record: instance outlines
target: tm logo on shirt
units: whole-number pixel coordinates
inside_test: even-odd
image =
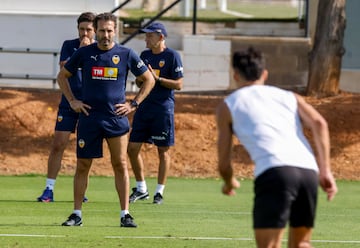
[[[92,75],[92,79],[109,80],[117,80],[118,72],[118,68],[106,67],[92,67],[92,72],[91,70]]]

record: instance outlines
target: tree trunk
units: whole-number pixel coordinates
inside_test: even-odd
[[[341,70],[341,63],[344,52],[343,43],[344,32],[346,23],[345,14],[345,4],[346,0],[319,0],[317,21],[314,45],[309,58],[309,74],[307,90],[307,95],[322,97],[332,96],[339,93],[339,82]]]

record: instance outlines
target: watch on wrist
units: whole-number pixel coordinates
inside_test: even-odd
[[[161,84],[161,80],[160,76],[159,76],[156,81],[156,83]]]
[[[137,109],[139,107],[139,103],[135,100],[131,100],[130,103],[131,106],[136,108]]]

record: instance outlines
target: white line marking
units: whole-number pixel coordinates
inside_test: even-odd
[[[252,15],[247,14],[234,11],[228,10],[223,10],[222,12],[226,13],[227,14],[239,17],[250,18],[254,16]]]
[[[246,241],[254,241],[254,239],[252,238],[236,238],[216,237],[177,237],[167,236],[169,237],[163,236],[105,236],[105,238],[114,239],[172,239],[193,240],[225,240]],[[343,243],[356,244],[360,244],[360,240],[311,240],[311,242],[318,243]],[[287,240],[283,240],[284,243]]]
[[[51,238],[65,237],[65,235],[40,235],[24,234],[0,234],[0,237],[53,237]]]
[[[353,240],[345,241],[347,240],[311,240],[311,242],[318,243],[347,243],[360,244],[360,239],[359,241]]]
[[[177,237],[167,236],[169,237],[163,236],[105,236],[105,238],[114,239],[172,239],[191,240],[236,240],[249,241],[254,240],[251,238],[235,238],[217,237]]]
[[[252,238],[240,238],[212,237],[184,237],[162,236],[106,236],[103,238],[112,239],[169,239],[190,240],[220,240],[241,241],[254,241],[254,239]],[[57,235],[25,234],[1,234],[0,232],[0,237],[31,237],[62,238],[67,237],[64,235]],[[356,244],[360,244],[360,240],[311,240],[312,243],[337,243]],[[281,241],[286,242],[286,239]]]

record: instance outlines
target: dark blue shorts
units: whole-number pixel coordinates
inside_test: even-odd
[[[136,112],[134,116],[132,124],[132,128],[129,141],[134,142],[145,143],[143,142],[154,144],[161,147],[172,146],[174,145],[174,114],[170,112],[149,113],[141,112]]]
[[[129,132],[129,121],[127,117],[116,116],[108,117],[101,116],[94,114],[90,114],[88,117],[81,113],[79,120],[77,132],[77,158],[98,158],[103,156],[103,140],[107,138],[111,138],[120,136],[124,135]]]
[[[318,183],[318,174],[312,170],[288,166],[271,168],[263,173],[255,179],[255,199],[253,213],[253,228],[284,228],[288,222],[291,227],[308,227],[310,228],[314,226],[315,214],[317,201]]]
[[[77,113],[71,109],[69,108],[59,108],[57,115],[57,118],[55,126],[55,130],[58,131],[68,131],[74,133],[76,129],[76,127],[79,117],[79,113]]]

